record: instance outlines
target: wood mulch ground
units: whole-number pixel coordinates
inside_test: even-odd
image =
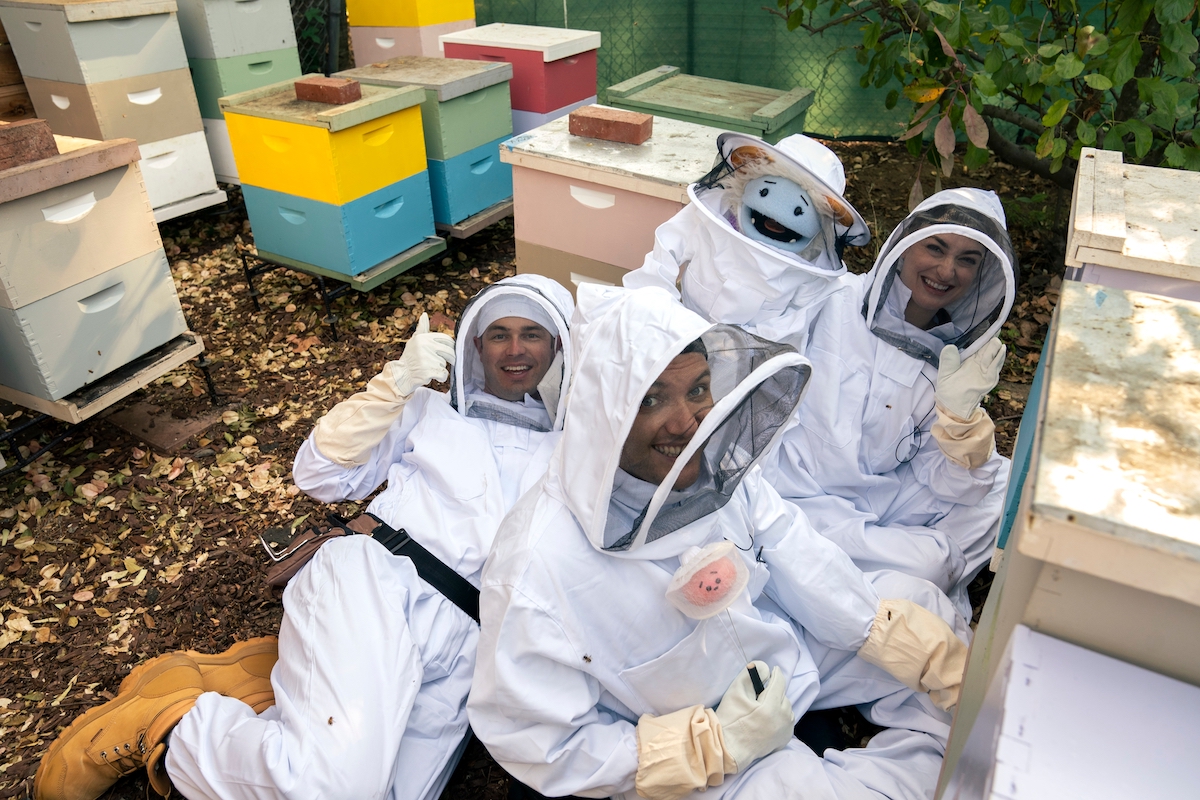
[[[100,415],[77,426],[66,440],[21,473],[0,481],[0,797],[28,797],[38,760],[60,728],[85,709],[112,697],[131,667],[148,657],[184,647],[217,653],[244,638],[275,633],[281,617],[279,598],[263,586],[264,557],[255,536],[261,528],[319,518],[329,508],[302,495],[290,481],[290,461],[316,419],[363,384],[398,354],[419,313],[428,310],[436,327],[449,331],[468,298],[484,285],[513,272],[513,228],[508,219],[368,294],[350,293],[334,302],[340,339],[332,339],[312,277],[280,269],[257,278],[262,309],[254,312],[237,251],[253,241],[235,188],[228,209],[166,223],[161,228],[183,306],[192,327],[204,336],[221,400],[214,426],[168,451],[159,451]],[[1000,385],[989,401],[1001,451],[1009,453],[1061,280],[1067,195],[1004,165],[994,164],[969,176],[958,173],[944,184],[992,187],[1003,196],[1022,270],[1017,306],[1002,335],[1011,350]],[[848,196],[868,221],[875,236],[871,247],[846,253],[853,270],[865,271],[889,230],[905,215],[915,162],[899,144],[838,144],[849,175]],[[121,404],[149,403],[161,409],[163,425],[214,413],[194,362],[179,368]],[[476,741],[468,750],[444,796],[464,800],[505,798],[508,778]],[[145,781],[137,774],[118,782],[105,798],[145,798]],[[26,453],[63,429],[53,424],[20,434],[15,443]],[[27,421],[28,412],[0,404],[0,431]],[[336,512],[352,516],[365,502],[334,505]],[[932,188],[935,177],[927,170],[922,183]]]

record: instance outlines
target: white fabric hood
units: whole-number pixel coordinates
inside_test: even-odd
[[[621,557],[656,559],[680,554],[690,543],[668,535],[714,513],[726,503],[744,476],[773,445],[799,403],[811,372],[810,363],[789,346],[766,341],[733,326],[712,324],[677,303],[667,291],[657,288],[632,290],[581,284],[573,323],[576,368],[569,393],[564,428],[547,476],[547,491],[569,508],[597,550]],[[711,393],[715,404],[669,474],[655,490],[633,527],[616,537],[606,526],[622,450],[648,388],[683,349],[699,338],[704,345],[711,374]],[[704,448],[702,479],[684,492],[671,492],[680,471],[700,447]]]
[[[964,358],[974,353],[985,343],[997,335],[1008,316],[1014,301],[1018,266],[1007,230],[1003,208],[995,192],[969,188],[958,188],[935,193],[920,204],[894,230],[885,243],[867,279],[868,289],[863,306],[863,314],[872,333],[913,357],[938,366],[941,348],[949,343],[957,346]],[[936,234],[955,234],[973,239],[985,247],[986,253],[973,288],[940,312],[942,321],[930,330],[922,330],[904,321],[904,312],[911,294],[899,279],[903,256],[910,246]]]
[[[572,350],[569,323],[574,307],[570,293],[558,282],[544,276],[527,274],[507,277],[482,290],[467,304],[456,327],[456,362],[453,370],[450,396],[452,406],[467,416],[479,416],[537,429],[541,428],[526,420],[517,405],[485,394],[483,366],[473,340],[480,335],[477,323],[485,306],[494,301],[516,295],[534,303],[545,312],[554,327],[550,332],[558,338],[562,349],[540,386],[551,422],[550,429],[561,429],[569,379],[572,371]]]

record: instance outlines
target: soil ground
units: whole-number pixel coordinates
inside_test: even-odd
[[[280,269],[255,278],[262,310],[254,311],[238,252],[253,243],[236,188],[227,208],[166,223],[161,229],[183,306],[192,328],[204,336],[221,402],[214,427],[161,452],[101,415],[77,426],[65,441],[23,471],[0,480],[0,797],[28,797],[38,760],[63,726],[84,710],[113,697],[122,678],[142,659],[177,649],[219,652],[238,640],[276,633],[281,616],[279,597],[264,586],[265,560],[255,535],[261,528],[320,519],[329,510],[353,516],[366,502],[324,506],[302,495],[290,481],[291,459],[316,419],[397,357],[420,312],[429,311],[435,326],[449,332],[469,296],[513,270],[513,225],[508,219],[368,294],[349,293],[334,302],[338,340],[333,339],[312,277]],[[1010,352],[1000,386],[988,401],[1001,452],[1009,453],[1061,281],[1067,195],[1021,172],[996,163],[968,175],[958,172],[943,184],[993,188],[1003,197],[1022,271],[1017,303],[1003,334]],[[889,230],[904,216],[917,167],[902,145],[837,144],[849,176],[847,195],[873,228],[873,245],[846,253],[852,269],[865,272]],[[159,407],[163,425],[214,412],[195,361],[165,376],[118,407],[142,401]],[[506,797],[508,777],[474,741],[443,797],[459,800]],[[51,424],[24,432],[0,454],[14,461],[13,444],[33,452],[63,427]],[[146,797],[145,780],[135,774],[117,783],[105,798]],[[27,421],[27,411],[0,405],[0,431]],[[931,192],[936,178],[925,167],[922,182]]]

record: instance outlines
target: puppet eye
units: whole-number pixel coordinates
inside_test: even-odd
[[[797,206],[794,210],[794,216],[800,216],[804,214],[804,210],[801,206]]]
[[[769,193],[769,189],[765,187],[761,189],[759,193],[760,197],[767,197]]]

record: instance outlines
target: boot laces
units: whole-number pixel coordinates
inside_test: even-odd
[[[124,745],[115,745],[110,749],[101,750],[100,755],[105,762],[123,775],[136,770],[144,765],[147,751],[144,734],[139,734],[135,750],[127,741]]]

